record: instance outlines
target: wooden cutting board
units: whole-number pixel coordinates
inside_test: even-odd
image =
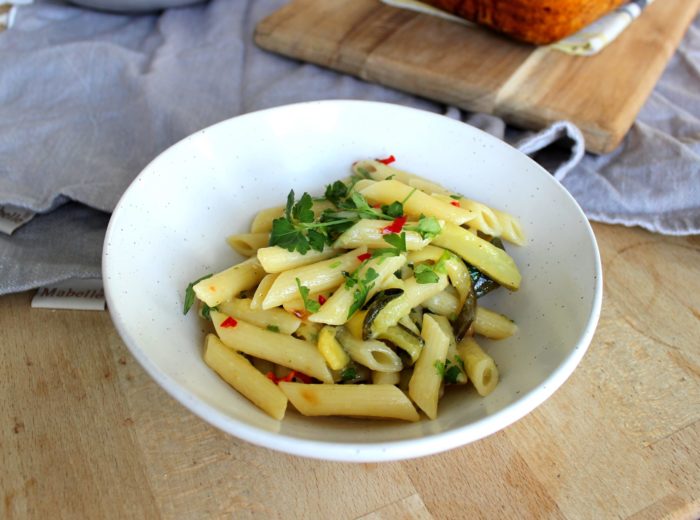
[[[589,57],[572,56],[546,47],[536,47],[511,41],[490,31],[384,5],[378,0],[293,0],[257,24],[255,43],[267,50],[327,67],[377,83],[469,110],[496,114],[516,126],[537,129],[563,118],[578,125],[586,138],[588,150],[595,153],[609,152],[617,146],[633,122],[700,6],[700,0],[660,0],[651,5],[617,40],[597,55]]]

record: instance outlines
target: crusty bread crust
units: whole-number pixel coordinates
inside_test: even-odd
[[[628,0],[421,0],[427,3],[478,24],[483,25],[519,40],[536,44],[547,44],[561,39],[575,32]]]

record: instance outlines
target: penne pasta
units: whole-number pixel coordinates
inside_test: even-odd
[[[440,185],[404,171],[382,163],[375,160],[366,160],[364,161],[359,161],[353,164],[353,171],[358,174],[364,176],[364,172],[375,181],[388,180],[395,179],[403,183],[429,193],[441,193],[449,196],[449,191]]]
[[[466,336],[459,344],[457,348],[458,353],[464,362],[468,377],[480,395],[485,396],[491,393],[495,388],[499,379],[499,373],[494,361],[489,355],[485,353],[472,337]]]
[[[312,292],[319,292],[337,288],[344,280],[343,272],[353,272],[361,262],[357,257],[366,253],[366,247],[356,249],[338,257],[282,272],[273,283],[262,304],[263,309],[272,308],[299,297],[299,285],[306,287]]]
[[[465,209],[456,207],[447,202],[437,199],[418,189],[394,180],[388,180],[375,183],[363,189],[360,193],[372,203],[388,204],[397,200],[405,200],[403,207],[405,214],[413,216],[430,215],[438,219],[460,226],[473,220],[475,214]]]
[[[443,379],[439,366],[444,366],[449,344],[449,339],[444,333],[438,324],[430,314],[424,315],[422,335],[425,345],[420,356],[414,365],[413,373],[409,382],[408,393],[412,401],[431,419],[435,419],[437,414],[439,394]]]
[[[369,248],[382,248],[388,246],[384,239],[387,234],[385,230],[390,223],[385,220],[375,220],[363,219],[340,235],[333,245],[334,248],[341,249],[351,249],[365,245]],[[418,232],[412,231],[406,231],[406,246],[408,251],[420,250],[430,243],[430,239],[422,238]],[[417,222],[405,223],[405,226],[416,226]]]
[[[276,206],[278,207],[267,208],[262,210],[257,213],[252,222],[250,228],[250,233],[270,232],[272,229],[272,224],[275,219],[280,217],[284,214],[285,206]]]
[[[231,248],[243,256],[250,257],[254,256],[256,254],[257,250],[268,245],[269,239],[269,233],[265,232],[259,233],[250,233],[231,235],[225,239]]]
[[[430,315],[440,327],[442,331],[449,340],[445,365],[445,373],[444,377],[445,381],[454,384],[465,384],[467,381],[467,374],[466,374],[463,361],[457,352],[457,346],[452,325],[445,316]]]
[[[517,332],[517,325],[511,320],[505,316],[480,306],[477,306],[476,315],[474,322],[474,332],[491,339],[503,339],[511,336]]]
[[[397,324],[402,317],[407,316],[412,309],[421,304],[426,300],[444,290],[447,285],[447,276],[440,274],[438,282],[434,283],[420,284],[413,277],[404,281],[404,291],[402,295],[389,302],[379,313],[377,317],[375,318],[371,328],[372,332],[375,337]]]
[[[522,226],[517,218],[505,212],[499,210],[493,209],[493,211],[499,221],[501,228],[501,237],[517,245],[523,246],[526,241]]]
[[[400,358],[391,348],[381,341],[373,340],[369,340],[365,341],[356,339],[345,328],[338,329],[337,338],[352,360],[361,365],[365,366],[371,370],[382,372],[399,372],[403,368],[403,364]]]
[[[342,252],[339,250],[327,247],[322,251],[310,250],[304,254],[295,251],[291,252],[279,246],[269,246],[257,250],[257,257],[265,272],[270,273],[278,273],[295,268],[311,264],[336,256]]]
[[[193,286],[194,292],[198,298],[210,307],[214,307],[220,303],[232,299],[244,290],[250,289],[256,286],[266,274],[256,258],[251,258],[241,263],[233,266],[208,278],[202,280]]]
[[[486,205],[479,202],[460,197],[456,199],[452,196],[437,194],[433,194],[433,196],[445,202],[458,204],[460,208],[470,211],[475,217],[468,223],[469,227],[490,236],[499,237],[502,233],[502,227],[500,222],[493,209]]]
[[[214,334],[209,334],[206,338],[205,344],[204,361],[230,385],[264,411],[277,420],[281,420],[284,416],[287,404],[287,397],[274,383],[267,378],[244,357],[227,347]]]
[[[230,348],[298,371],[327,383],[333,382],[330,372],[323,358],[314,344],[289,336],[269,331],[247,323],[241,320],[227,327],[229,316],[216,311],[211,311],[211,317],[220,340]]]
[[[435,245],[443,247],[455,253],[472,265],[502,285],[512,290],[518,290],[521,279],[521,275],[514,261],[505,251],[478,237],[461,227],[446,223],[441,233],[432,241]]]
[[[279,386],[296,409],[302,414],[308,416],[331,416],[335,415],[357,417],[380,418],[388,418],[415,421],[419,420],[419,416],[413,405],[403,392],[393,385],[310,385],[299,383],[280,382]]]
[[[341,325],[347,321],[351,315],[350,310],[360,289],[355,286],[349,288],[345,282],[325,302],[317,313],[310,315],[309,321],[334,325]],[[363,301],[369,301],[378,290],[384,280],[390,276],[405,263],[406,258],[402,255],[392,257],[372,259],[362,265],[358,270],[357,277],[360,281],[367,278],[368,272],[372,272],[376,275]]]
[[[217,306],[218,310],[222,313],[235,318],[243,320],[249,323],[268,330],[285,334],[292,334],[298,329],[302,322],[299,318],[281,309],[276,308],[265,310],[251,308],[252,299],[235,299],[228,302],[225,302]]]
[[[277,274],[267,274],[260,282],[253,295],[250,305],[251,309],[262,309],[262,303],[268,292],[273,283],[277,277]]]

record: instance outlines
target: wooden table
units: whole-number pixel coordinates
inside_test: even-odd
[[[700,237],[672,238],[615,226],[595,225],[604,263],[605,297],[599,329],[587,354],[574,374],[553,397],[518,423],[479,442],[443,454],[410,461],[381,464],[341,464],[297,458],[247,444],[210,427],[164,393],[131,357],[105,313],[31,310],[29,292],[0,298],[0,372],[2,424],[0,431],[0,518],[263,518],[267,519],[528,518],[649,518],[698,518],[700,511]]]

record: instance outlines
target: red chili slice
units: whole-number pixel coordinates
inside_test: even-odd
[[[461,207],[460,203],[457,201],[451,201],[450,204],[456,207]]]
[[[303,383],[308,384],[312,383],[312,378],[309,376],[300,372],[296,372],[295,374],[295,378]]]
[[[396,218],[391,224],[383,228],[382,229],[382,234],[396,234],[400,233],[407,220],[407,216],[402,216]]]
[[[323,295],[319,295],[318,297],[318,301],[320,305],[323,305],[327,300]]]
[[[382,159],[377,159],[377,161],[382,163],[386,165],[388,165],[396,161],[396,160],[392,153],[388,158]]]
[[[221,322],[220,326],[224,328],[231,328],[236,327],[238,323],[235,319],[231,317],[227,317],[223,322]]]
[[[368,252],[357,256],[358,260],[359,260],[362,262],[372,257],[372,254]]]
[[[279,380],[272,371],[269,371],[266,375],[266,377],[272,381],[273,383],[278,384]]]

